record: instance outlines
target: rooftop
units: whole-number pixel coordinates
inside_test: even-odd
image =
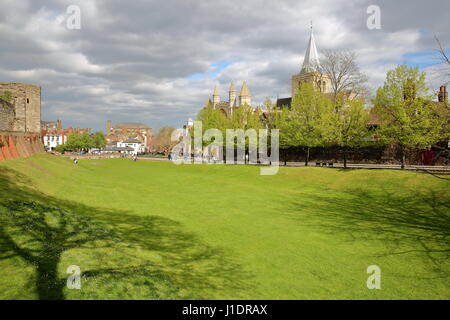
[[[111,126],[114,128],[120,128],[137,129],[151,129],[146,125],[141,123],[133,122],[124,122]]]
[[[129,138],[122,142],[123,143],[140,143],[142,142],[135,138]]]

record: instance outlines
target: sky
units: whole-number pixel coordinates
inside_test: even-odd
[[[212,93],[214,86],[218,86],[223,100],[227,100],[229,83],[233,79],[238,90],[244,80],[248,83],[254,106],[262,103],[267,98],[286,97],[290,95],[290,77],[300,71],[312,21],[319,57],[324,50],[350,50],[356,52],[361,70],[369,77],[369,86],[374,90],[383,84],[386,72],[401,63],[419,67],[428,73],[430,86],[434,89],[449,79],[446,67],[439,63],[435,34],[446,48],[450,48],[450,1],[446,0],[353,0],[216,0],[212,1],[200,0],[69,0],[0,0],[0,81],[34,83],[42,86],[42,120],[62,120],[64,127],[71,126],[89,127],[95,130],[106,130],[106,121],[121,122],[141,122],[155,129],[166,125],[180,127],[190,118],[194,118]],[[366,24],[372,14],[366,11],[371,4],[380,7],[380,29],[369,29]],[[80,9],[79,29],[74,24],[73,5]]]

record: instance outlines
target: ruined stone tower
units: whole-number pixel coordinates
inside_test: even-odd
[[[20,83],[0,82],[0,94],[9,91],[13,97],[10,102],[14,107],[14,119],[12,129],[12,131],[21,132],[40,133],[41,129],[41,87],[37,85]]]

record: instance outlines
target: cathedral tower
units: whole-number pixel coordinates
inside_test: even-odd
[[[325,93],[331,92],[331,83],[330,78],[326,75],[322,73],[322,69],[320,63],[316,45],[312,27],[311,25],[310,37],[308,43],[300,73],[292,76],[292,96],[295,96],[299,87],[302,82],[312,82],[317,89],[322,92]]]
[[[239,97],[239,105],[242,106],[246,104],[249,106],[251,106],[251,98],[250,94],[246,81],[244,81],[244,82],[241,89]]]
[[[234,107],[236,104],[236,92],[234,84],[234,83],[233,79],[230,84],[229,93],[229,103],[230,107]]]
[[[220,102],[220,96],[217,86],[215,86],[213,94],[213,101],[212,101],[214,109]]]

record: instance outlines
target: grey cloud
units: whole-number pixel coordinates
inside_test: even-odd
[[[361,68],[370,76],[370,85],[374,88],[381,85],[386,71],[404,60],[403,55],[408,52],[433,51],[436,46],[432,35],[437,34],[445,44],[450,45],[448,14],[450,3],[445,0],[424,2],[420,0],[407,1],[367,0],[356,1],[306,0],[263,1],[253,0],[240,1],[222,0],[210,1],[180,0],[160,1],[78,0],[82,16],[82,30],[66,30],[64,22],[57,24],[58,17],[64,17],[66,8],[75,2],[52,0],[43,1],[3,0],[0,15],[0,62],[0,80],[38,83],[43,86],[43,117],[48,120],[59,118],[66,125],[87,126],[104,130],[106,120],[143,122],[156,128],[165,125],[181,126],[189,117],[194,117],[205,102],[215,84],[219,84],[224,99],[231,78],[239,85],[247,79],[255,103],[261,103],[265,97],[287,96],[290,91],[290,76],[299,70],[309,34],[309,21],[313,20],[319,50],[332,49],[349,49],[358,52]],[[382,29],[370,31],[366,26],[366,7],[375,3],[381,7]],[[217,62],[228,62],[228,66],[213,76],[190,78],[193,74],[209,74]]]

